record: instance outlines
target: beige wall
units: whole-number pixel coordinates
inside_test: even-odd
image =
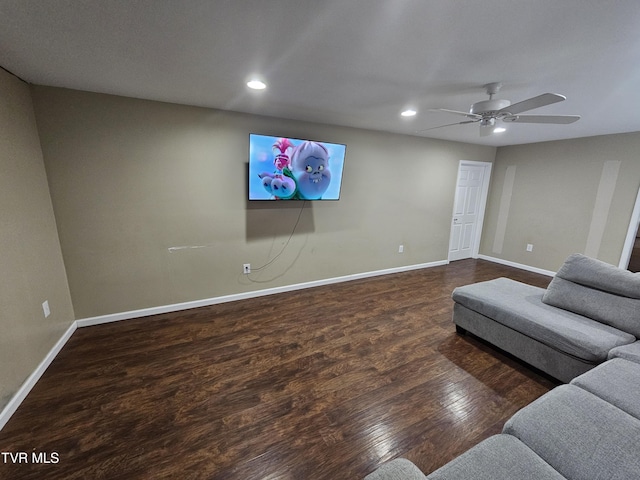
[[[584,253],[618,266],[640,182],[640,132],[626,134],[612,135],[498,148],[496,157],[480,253],[497,258],[553,271],[558,269],[567,255],[576,252]],[[511,198],[507,196],[510,177],[513,181]],[[535,246],[531,253],[525,251],[527,242]]]
[[[455,182],[459,160],[494,161],[495,148],[292,121],[46,87],[34,87],[33,98],[65,263],[77,319],[207,298],[446,259]],[[280,257],[261,272],[255,269],[271,260],[284,246],[297,220],[302,203],[248,203],[247,198],[248,137],[250,132],[305,138],[347,144],[344,179],[340,201],[307,203],[294,236]],[[251,263],[255,273],[248,277],[241,274],[243,263]],[[398,245],[404,244],[405,254],[398,254]]]
[[[0,250],[0,309],[0,409],[4,407],[21,385],[44,358],[74,320],[74,314],[71,303],[39,141],[29,87],[15,77],[0,69]],[[51,316],[44,318],[42,304],[46,299],[50,304]]]

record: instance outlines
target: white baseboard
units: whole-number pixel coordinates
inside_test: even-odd
[[[75,320],[64,333],[54,346],[22,385],[4,408],[0,414],[0,430],[2,430],[10,418],[15,412],[37,382],[57,355],[61,350],[77,328]]]
[[[205,299],[135,310],[80,319],[76,321],[78,328],[136,318],[184,310],[228,302],[264,296],[320,286],[377,276],[445,265],[449,263],[447,259],[439,261],[361,273],[283,286]]]
[[[552,271],[514,262],[506,260],[484,255],[478,255],[478,258],[496,263],[505,265],[521,269],[553,277],[557,273]]]

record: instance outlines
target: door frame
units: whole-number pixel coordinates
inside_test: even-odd
[[[483,181],[479,208],[478,213],[478,218],[475,229],[471,255],[471,258],[478,258],[479,250],[487,201],[491,174],[493,163],[489,162],[466,160],[459,160],[458,169],[454,189],[454,196],[450,221],[450,230],[449,241],[447,247],[447,262],[451,262],[450,257],[453,222],[455,214],[455,210],[457,191],[460,175],[460,169],[463,165],[474,166],[480,166],[484,168],[483,175]]]
[[[632,214],[625,241],[618,266],[623,269],[627,269],[630,261],[633,248],[640,221],[640,190],[639,188]]]

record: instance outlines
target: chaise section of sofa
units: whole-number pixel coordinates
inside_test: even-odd
[[[640,276],[579,254],[570,255],[546,290],[504,278],[458,287],[453,291],[454,309],[453,320],[460,334],[468,331],[566,383],[604,361],[612,350],[633,344],[640,335]]]
[[[635,336],[577,314],[545,304],[542,300],[546,290],[504,278],[469,285],[455,289],[452,296],[454,301],[454,323],[462,328],[561,380],[568,381],[607,359],[608,352],[613,348],[635,342]]]

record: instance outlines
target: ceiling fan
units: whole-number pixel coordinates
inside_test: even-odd
[[[502,82],[494,82],[483,86],[489,96],[489,100],[480,101],[473,104],[468,112],[446,109],[429,109],[433,111],[451,113],[469,118],[469,120],[443,125],[422,130],[420,132],[456,125],[479,123],[481,137],[493,134],[496,127],[496,121],[527,123],[560,124],[570,124],[582,118],[578,115],[519,115],[523,112],[535,109],[565,100],[565,96],[552,93],[546,93],[512,104],[509,100],[499,99],[493,99],[502,86]]]

